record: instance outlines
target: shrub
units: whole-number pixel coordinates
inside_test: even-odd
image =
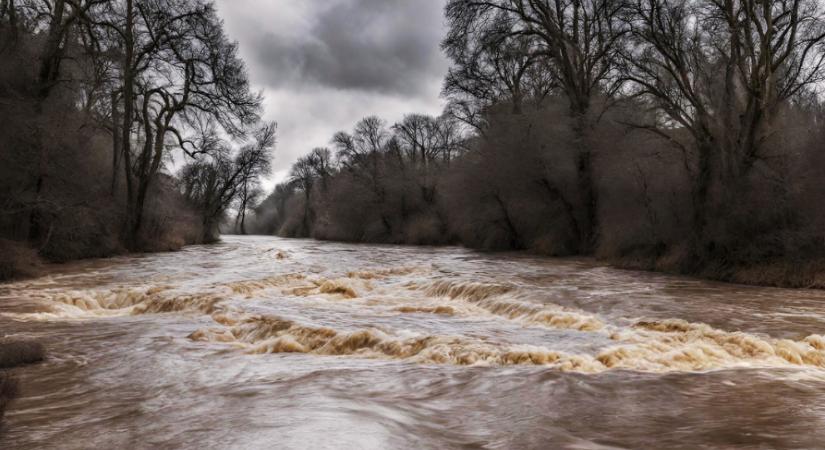
[[[0,281],[15,278],[32,276],[37,274],[40,267],[41,263],[36,251],[23,243],[4,239],[0,239]]]

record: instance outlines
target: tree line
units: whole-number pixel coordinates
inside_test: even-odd
[[[274,144],[275,124],[261,123],[261,96],[250,89],[246,68],[237,53],[237,44],[228,39],[211,0],[0,0],[0,248],[0,278],[25,270],[40,257],[58,261],[130,251],[163,250],[216,239],[220,220],[237,204],[244,212],[269,169],[269,154]]]
[[[392,126],[375,117],[364,118],[353,131],[336,133],[328,148],[315,149],[293,166],[289,180],[279,186],[255,209],[253,232],[356,241],[429,244],[456,243],[487,249],[529,249],[553,255],[595,255],[630,266],[703,274],[719,278],[768,283],[813,284],[825,250],[824,215],[817,199],[823,191],[823,104],[820,96],[825,69],[825,4],[809,0],[449,0],[444,11],[449,28],[441,47],[452,63],[442,91],[449,104],[440,117],[411,114]]]

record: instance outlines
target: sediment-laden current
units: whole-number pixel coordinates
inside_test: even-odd
[[[355,245],[259,237],[225,237],[223,244],[188,248],[180,252],[73,263],[46,277],[0,286],[0,338],[41,340],[50,351],[46,362],[19,370],[23,395],[9,409],[0,448],[577,448],[821,448],[825,443],[825,292],[739,286],[609,268],[580,259],[548,259],[516,254],[483,254],[461,249]]]

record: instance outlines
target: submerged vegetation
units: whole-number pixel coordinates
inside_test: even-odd
[[[2,421],[7,405],[18,395],[18,388],[16,380],[9,372],[0,370],[0,421]]]
[[[105,256],[128,251],[174,250],[186,244],[216,240],[218,224],[236,203],[243,211],[269,168],[269,153],[274,143],[274,124],[259,123],[261,97],[250,90],[244,65],[237,55],[237,45],[227,39],[211,2],[203,0],[113,0],[51,1],[1,0],[0,5],[0,229],[0,279],[35,273],[40,262]]]
[[[42,361],[45,357],[45,352],[44,347],[40,344],[35,342],[19,341],[12,341],[10,342],[0,342],[0,423],[2,421],[6,406],[18,395],[18,384],[16,379],[9,370],[18,366]]]
[[[734,281],[797,286],[825,286],[825,215],[818,200],[825,191],[824,112],[819,90],[825,74],[825,6],[814,0],[769,1],[651,0],[568,0],[559,2],[450,0],[445,8],[449,31],[441,46],[453,63],[443,87],[448,106],[440,117],[411,114],[392,126],[376,116],[359,121],[352,132],[338,132],[330,141],[331,148],[317,148],[294,164],[289,178],[261,202],[247,228],[250,232],[351,241],[420,244],[457,243],[483,249],[526,249],[550,255],[593,255],[625,266],[695,274]]]

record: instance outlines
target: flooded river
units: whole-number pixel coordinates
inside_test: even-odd
[[[226,237],[221,245],[192,247],[178,252],[73,263],[43,278],[0,286],[0,338],[43,340],[50,352],[47,362],[18,370],[23,394],[8,411],[0,449],[179,448],[461,448],[824,448],[825,436],[825,292],[735,286],[664,275],[617,270],[579,259],[549,259],[517,254],[484,254],[462,249],[356,245],[260,237]]]

